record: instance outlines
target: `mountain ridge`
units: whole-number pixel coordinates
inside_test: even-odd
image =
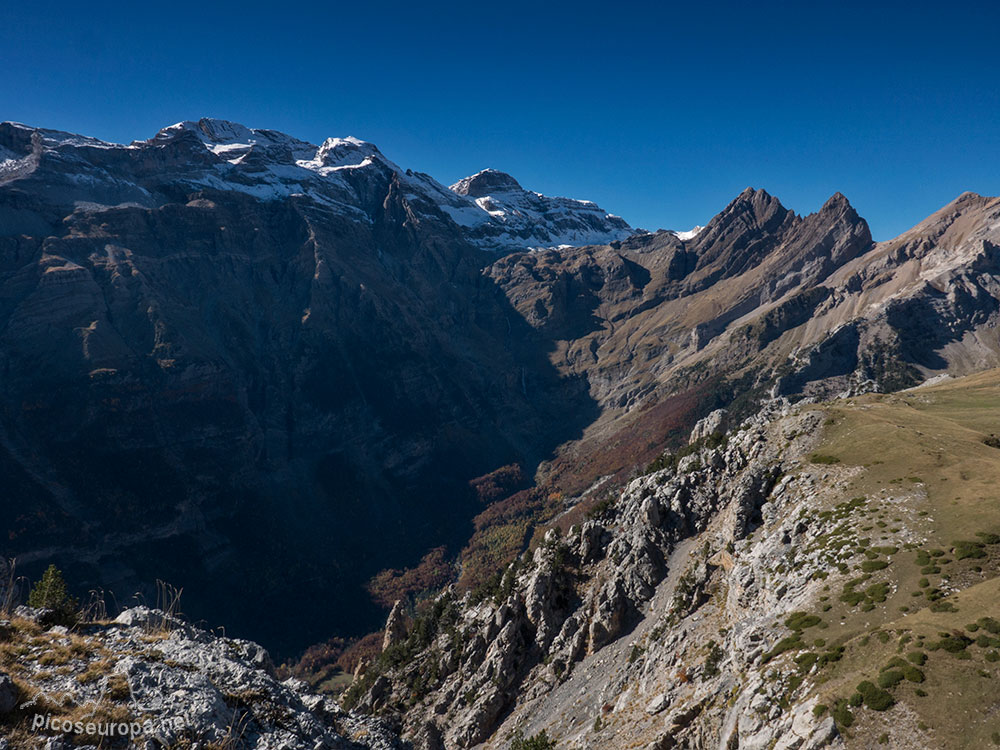
[[[365,168],[396,173],[407,191],[460,225],[470,242],[490,251],[502,252],[525,247],[603,242],[626,237],[633,231],[622,219],[605,213],[592,203],[526,192],[515,182],[517,195],[507,196],[516,206],[491,203],[489,209],[424,175],[403,169],[383,155],[376,145],[354,138],[329,138],[318,146],[274,130],[250,128],[230,121],[205,118],[164,127],[150,139],[133,141],[126,146],[64,132],[33,128],[17,123],[2,123],[5,133],[0,142],[9,156],[0,162],[0,178],[35,169],[44,150],[77,149],[85,158],[88,149],[123,153],[124,161],[138,162],[148,150],[155,154],[153,167],[186,165],[195,168],[177,176],[182,186],[239,190],[263,199],[278,199],[304,192],[314,199],[350,210],[355,205],[357,187],[348,176],[350,170]],[[122,197],[148,207],[156,204],[156,174],[140,170],[131,175],[139,182],[129,185],[107,181],[107,201]],[[107,176],[99,169],[90,175],[91,184],[78,193],[93,196]],[[530,221],[524,220],[523,212],[530,212]],[[199,154],[199,145],[211,155]],[[174,161],[176,151],[182,162]]]

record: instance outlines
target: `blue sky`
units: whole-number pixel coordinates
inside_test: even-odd
[[[0,117],[120,141],[145,138],[172,122],[208,115],[281,130],[317,142],[328,136],[354,135],[375,142],[392,160],[448,183],[487,166],[508,171],[530,189],[593,200],[638,227],[683,229],[705,222],[747,185],[765,188],[801,214],[815,211],[830,194],[841,190],[869,222],[877,239],[888,239],[966,190],[1000,195],[1000,55],[996,50],[1000,15],[995,3],[684,3],[686,4],[495,2],[487,3],[76,3],[5,3],[0,12]]]

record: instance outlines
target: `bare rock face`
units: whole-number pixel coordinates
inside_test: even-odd
[[[526,554],[506,572],[514,580],[510,594],[478,604],[449,598],[450,628],[438,629],[431,643],[405,663],[382,674],[378,683],[381,712],[402,718],[404,737],[422,737],[435,725],[445,747],[502,747],[516,729],[528,737],[545,729],[551,737],[583,747],[842,747],[842,741],[831,719],[821,717],[814,700],[798,699],[770,682],[761,643],[777,641],[781,628],[774,616],[819,593],[821,582],[810,583],[808,574],[789,576],[786,590],[774,591],[755,584],[753,574],[788,549],[780,533],[735,546],[725,533],[730,515],[756,515],[758,524],[792,525],[787,509],[806,478],[779,480],[789,431],[801,432],[790,451],[808,450],[820,413],[793,409],[787,401],[776,401],[729,432],[723,446],[696,449],[697,468],[660,469],[630,482],[607,515],[560,536],[551,530],[532,555]],[[552,581],[573,580],[575,594],[564,604],[551,595]],[[802,544],[821,533],[822,529],[790,529]],[[729,601],[719,604],[719,580],[728,580]],[[434,674],[415,694],[410,687],[419,674]],[[594,548],[597,526],[605,530],[610,542]],[[441,654],[459,654],[459,659],[442,669]],[[712,651],[713,667],[704,658],[706,645]]]
[[[689,439],[689,443],[697,442],[706,438],[713,434],[726,432],[726,419],[727,413],[725,409],[718,409],[713,411],[707,416],[698,422],[692,430]]]

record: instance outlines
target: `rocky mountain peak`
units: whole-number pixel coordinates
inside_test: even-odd
[[[848,199],[841,192],[837,191],[824,203],[823,209],[827,209],[829,207],[850,206],[851,205]]]
[[[516,242],[530,248],[606,244],[633,235],[633,229],[620,217],[608,213],[591,201],[548,196],[525,189],[509,174],[492,169],[487,169],[452,184],[451,192],[470,200],[490,217],[490,223],[477,225],[475,231],[477,244],[488,246],[495,242],[498,249]]]
[[[384,158],[379,150],[374,144],[350,136],[345,138],[327,138],[316,153],[316,160],[320,161],[324,166],[331,167],[356,166],[363,164],[366,159]]]
[[[222,119],[202,118],[196,121],[183,121],[162,129],[149,141],[132,142],[133,147],[161,144],[185,137],[192,137],[201,142],[207,150],[230,161],[251,152],[265,151],[276,155],[278,161],[288,161],[311,158],[316,153],[316,146],[276,130],[250,128],[241,124]]]
[[[748,187],[737,196],[716,218],[721,221],[738,217],[742,221],[747,221],[758,226],[763,226],[776,216],[784,216],[789,213],[777,198],[771,195],[765,190]]]
[[[779,200],[761,189],[747,188],[690,240],[689,245],[698,256],[698,267],[705,270],[704,283],[712,283],[722,277],[736,275],[759,263],[764,256],[776,247],[776,243],[799,219],[795,214],[784,207]]]
[[[459,194],[475,198],[479,198],[500,192],[524,191],[521,186],[514,177],[506,173],[491,168],[487,168],[471,176],[462,179],[451,186],[451,190]]]

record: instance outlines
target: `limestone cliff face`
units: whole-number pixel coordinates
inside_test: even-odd
[[[791,484],[780,480],[786,450],[791,457],[811,445],[809,437],[798,437],[787,447],[782,433],[815,434],[820,415],[777,401],[721,442],[717,431],[679,463],[631,482],[597,517],[572,527],[565,535],[550,531],[543,544],[511,566],[496,596],[481,603],[447,592],[439,601],[436,636],[421,650],[413,651],[396,667],[363,683],[371,686],[359,706],[403,720],[405,734],[428,748],[501,747],[516,729],[530,736],[542,730],[571,747],[611,746],[726,747],[726,700],[734,688],[753,696],[756,683],[736,680],[737,672],[762,670],[761,650],[748,645],[770,639],[780,630],[770,625],[777,613],[796,606],[804,591],[774,597],[746,572],[742,597],[708,607],[708,581],[729,573],[747,535],[757,528],[781,523],[783,499]],[[721,646],[725,668],[707,676],[704,686],[676,674],[684,669],[694,676],[699,653],[709,637],[720,638],[704,619],[709,608],[713,625],[732,628]],[[834,739],[833,725],[806,722],[805,735]],[[788,729],[778,721],[766,726],[772,738]],[[761,613],[758,621],[748,617],[749,607]],[[381,661],[371,669],[384,670],[389,662]]]

